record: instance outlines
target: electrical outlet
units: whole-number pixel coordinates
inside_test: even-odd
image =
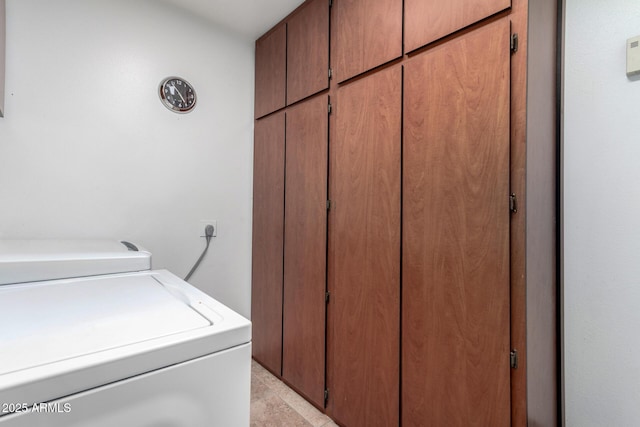
[[[213,231],[213,237],[217,236],[218,229],[216,220],[201,220],[199,224],[199,236],[204,238],[205,237],[205,229],[207,225],[212,225],[214,230]]]

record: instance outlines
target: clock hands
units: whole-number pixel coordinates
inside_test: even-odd
[[[178,88],[172,83],[171,87],[170,85],[170,91],[172,92],[172,96],[174,91],[178,93],[178,94],[182,100],[182,101],[186,103],[186,101],[185,99]]]

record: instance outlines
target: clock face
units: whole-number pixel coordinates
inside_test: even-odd
[[[196,103],[196,95],[194,89],[188,82],[181,78],[177,77],[169,77],[160,84],[159,91],[160,98],[165,106],[172,111],[179,113],[186,113],[192,110]]]

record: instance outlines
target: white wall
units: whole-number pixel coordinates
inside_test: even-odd
[[[572,427],[607,426],[626,427],[638,426],[640,421],[640,250],[640,81],[628,81],[625,72],[626,57],[625,51],[626,39],[640,34],[640,2],[636,0],[566,0],[565,57],[564,184],[564,227],[565,363],[566,425]]]
[[[239,38],[167,4],[150,0],[7,0],[6,114],[0,121],[0,238],[94,238],[127,239],[147,247],[153,254],[153,268],[167,268],[183,278],[204,247],[200,220],[217,220],[219,231],[203,264],[190,282],[246,316],[250,314],[253,97],[253,42]],[[157,92],[160,81],[171,74],[183,77],[193,84],[198,96],[197,106],[190,114],[178,115],[161,106]]]

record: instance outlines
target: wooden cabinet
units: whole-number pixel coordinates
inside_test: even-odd
[[[402,0],[378,0],[374,1],[360,0],[334,0],[334,22],[332,33],[332,46],[336,46],[333,52],[333,65],[337,81],[341,82],[402,56],[402,12],[403,4]]]
[[[274,373],[281,375],[282,357],[282,319],[283,273],[284,207],[285,114],[282,112],[255,122],[254,136],[253,224],[252,261],[252,348],[254,358]]]
[[[455,32],[503,10],[508,9],[511,5],[511,0],[449,0],[445,1],[423,0],[405,0],[404,18],[405,52],[409,52]]]
[[[450,41],[438,48],[422,53],[405,67],[403,210],[403,325],[402,348],[403,426],[510,426],[510,328],[509,239],[510,213],[508,207],[509,181],[510,81],[509,20],[504,18]]]
[[[316,96],[287,110],[286,131],[286,171],[284,251],[283,354],[283,378],[318,406],[324,406],[325,348],[326,236],[327,226],[328,114],[328,96]]]
[[[253,292],[254,357],[343,426],[555,426],[558,421],[555,260],[556,125],[555,104],[556,0],[452,0],[447,2],[428,0],[335,0],[329,15],[332,77],[326,90],[319,71],[325,64],[313,46],[325,46],[319,28],[325,28],[323,0],[308,0],[260,41],[288,26],[288,104],[256,122]],[[308,71],[298,52],[313,52]],[[331,105],[327,128],[327,99]]]
[[[6,43],[6,23],[5,0],[0,0],[0,117],[4,117],[4,113],[5,109],[4,105],[5,91],[5,65]]]
[[[349,426],[379,426],[390,427],[398,424],[399,398],[400,282],[400,211],[402,70],[396,66],[339,89],[336,100],[335,133],[331,145],[331,169],[330,192],[331,203],[329,245],[329,290],[331,297],[329,309],[328,387],[332,396],[328,403],[328,411],[339,423]]]
[[[256,41],[255,60],[255,118],[260,118],[328,88],[329,82],[329,0],[314,0],[305,3],[289,18]]]
[[[256,41],[255,56],[255,117],[258,118],[284,107],[286,100],[286,24],[281,24],[271,32]]]
[[[328,88],[329,82],[329,0],[312,0],[287,21],[287,104],[289,105]]]

